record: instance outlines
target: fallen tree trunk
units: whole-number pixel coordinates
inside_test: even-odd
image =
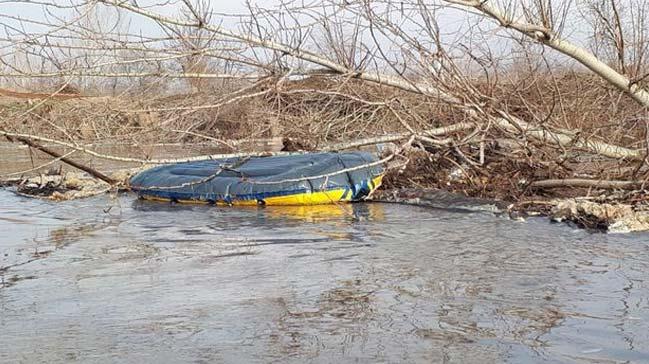
[[[323,150],[327,151],[331,151],[356,148],[362,146],[393,142],[405,139],[413,135],[411,133],[407,133],[402,133],[388,134],[383,136],[366,138],[356,140],[348,142],[332,144],[324,147]],[[429,137],[446,135],[476,127],[474,123],[463,122],[443,127],[429,129],[415,135],[415,138],[424,141],[429,141]],[[431,141],[434,144],[447,144],[443,141]]]
[[[41,151],[55,158],[57,158],[63,162],[69,165],[85,172],[96,178],[113,185],[117,184],[117,181],[106,175],[90,167],[81,164],[63,156],[63,155],[52,150],[46,147],[36,143],[27,138],[19,137],[15,139],[31,147]]]
[[[478,0],[446,0],[447,2],[474,9],[486,17],[491,18],[498,22],[501,27],[512,29],[542,44],[546,45],[571,58],[577,61],[589,69],[610,84],[627,94],[637,102],[647,108],[649,108],[649,92],[645,89],[622,74],[618,72],[587,50],[561,37],[551,29],[547,27],[518,21],[504,11],[495,6],[490,2]]]
[[[522,120],[508,115],[509,116],[495,119],[496,124],[510,132],[516,134],[522,134],[533,138],[541,142],[548,143],[563,147],[574,147],[586,150],[592,153],[615,159],[627,159],[641,161],[645,159],[644,150],[636,150],[606,143],[587,139],[567,131],[551,131],[545,128],[528,123]]]

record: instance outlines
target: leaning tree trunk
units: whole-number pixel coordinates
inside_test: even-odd
[[[455,4],[474,9],[485,16],[496,20],[501,27],[512,29],[540,43],[548,46],[577,61],[598,75],[604,80],[627,94],[644,107],[649,109],[649,92],[622,74],[616,71],[587,50],[567,40],[563,39],[549,28],[533,24],[519,22],[506,15],[505,12],[483,0],[444,0],[450,3]]]

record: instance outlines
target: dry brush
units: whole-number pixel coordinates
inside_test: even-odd
[[[113,161],[147,164],[211,158],[228,155],[265,155],[269,152],[244,149],[251,139],[284,139],[285,150],[337,150],[377,144],[386,153],[411,163],[396,168],[388,180],[394,186],[432,186],[461,191],[470,195],[520,201],[558,195],[597,195],[604,191],[641,204],[649,174],[648,157],[647,25],[642,19],[648,6],[641,0],[571,3],[536,0],[517,2],[491,1],[321,1],[308,5],[288,0],[266,9],[250,5],[245,14],[220,14],[205,1],[183,1],[140,7],[133,1],[72,1],[65,7],[56,2],[22,2],[24,6],[36,6],[51,15],[44,20],[4,15],[0,79],[6,90],[0,110],[0,133],[12,140],[54,145],[66,153],[74,151]],[[153,143],[208,143],[214,152],[204,155],[157,159],[138,146]],[[95,147],[99,143],[126,143],[135,147],[128,153],[102,153]],[[570,29],[571,20],[585,13],[587,20]],[[165,15],[164,7],[175,7],[177,16]],[[590,36],[570,39],[575,30]],[[149,25],[135,28],[129,22]]]

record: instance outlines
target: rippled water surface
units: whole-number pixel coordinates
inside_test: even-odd
[[[485,213],[468,213],[396,205],[368,204],[305,208],[255,208],[241,209],[142,202],[129,195],[56,203],[23,198],[0,191],[0,362],[199,362],[214,363],[289,362],[344,363],[348,362],[567,363],[649,362],[649,235],[598,235],[541,219],[519,222]]]

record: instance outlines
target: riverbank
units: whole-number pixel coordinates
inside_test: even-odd
[[[342,86],[330,77],[314,76],[285,83],[272,78],[249,87],[240,95],[212,92],[144,97],[136,95],[35,100],[4,96],[0,100],[0,110],[5,122],[2,131],[10,143],[3,143],[0,176],[11,175],[14,184],[41,188],[59,200],[101,192],[109,187],[81,191],[71,182],[70,195],[61,190],[67,183],[50,185],[39,175],[75,171],[62,162],[65,157],[109,176],[119,170],[141,168],[154,159],[168,161],[194,157],[321,151],[340,151],[363,148],[391,158],[383,187],[387,196],[403,189],[420,191],[423,196],[437,190],[466,198],[499,201],[514,218],[537,214],[570,221],[587,228],[621,231],[645,229],[645,216],[649,206],[645,185],[649,171],[643,147],[644,135],[639,123],[643,111],[629,104],[610,115],[598,108],[610,97],[611,88],[599,84],[585,100],[565,83],[555,84],[556,78],[537,78],[539,96],[534,91],[533,104],[523,104],[507,93],[508,83],[496,95],[513,108],[509,119],[469,117],[448,105],[421,95],[347,79]],[[534,110],[545,110],[549,106],[542,90],[556,92],[562,96],[567,114],[560,120],[548,119],[543,123],[523,121],[535,119]],[[563,79],[578,83],[592,83],[592,77],[584,74],[566,74]],[[116,191],[123,187],[124,178],[115,178],[111,188]],[[47,147],[58,156],[46,155],[34,145]],[[27,184],[19,180],[21,175],[40,178]],[[628,120],[623,123],[611,123],[613,119]]]
[[[505,200],[475,197],[455,191],[431,187],[391,187],[390,183],[396,178],[391,173],[385,178],[389,183],[373,193],[369,200],[375,202],[403,204],[440,209],[489,212],[515,219],[543,216],[558,222],[567,222],[586,229],[622,233],[649,230],[649,211],[642,209],[607,196],[564,198],[548,197],[541,199],[514,202]],[[64,201],[92,197],[112,192],[129,192],[128,179],[142,168],[117,170],[109,174],[110,178],[121,182],[117,185],[111,185],[84,173],[67,172],[62,174],[44,175],[28,178],[22,178],[0,181],[0,186],[10,189],[20,196],[39,198],[55,201]]]

